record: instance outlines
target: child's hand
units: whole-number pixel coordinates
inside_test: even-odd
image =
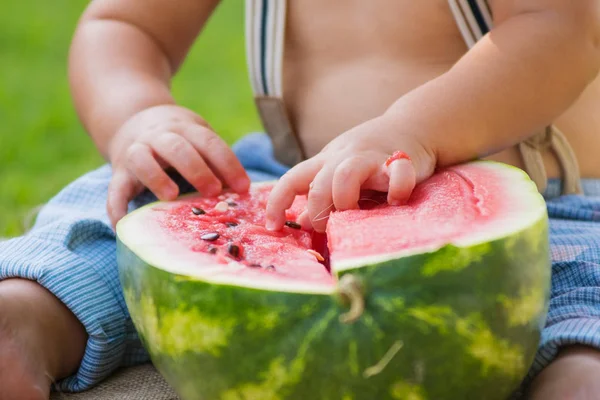
[[[407,200],[416,184],[433,174],[436,163],[434,152],[412,135],[404,134],[383,116],[369,121],[354,128],[339,136],[327,145],[318,155],[297,165],[284,175],[272,191],[267,206],[267,229],[280,230],[285,221],[285,211],[293,203],[295,196],[308,193],[308,208],[298,219],[307,228],[313,227],[316,231],[323,232],[330,212],[335,209],[340,210],[357,208],[361,189],[367,189],[388,192],[388,203],[399,204]],[[386,161],[395,151],[400,151],[408,155],[409,159],[400,158],[386,166]]]
[[[193,112],[184,108],[172,105],[163,105],[147,109],[132,116],[119,130],[110,146],[109,153],[113,171],[113,175],[108,192],[107,210],[113,226],[126,214],[128,204],[145,186],[161,200],[174,200],[178,195],[178,187],[163,169],[171,167],[176,170],[199,191],[209,196],[218,194],[222,189],[222,181],[238,192],[246,191],[250,184],[247,174],[235,155],[226,143],[208,127],[205,121]]]

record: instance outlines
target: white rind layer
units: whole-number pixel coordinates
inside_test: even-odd
[[[152,203],[131,213],[120,221],[117,226],[117,235],[122,244],[148,264],[156,268],[191,279],[216,284],[238,286],[261,290],[313,294],[332,294],[335,290],[335,285],[310,282],[299,282],[289,279],[269,279],[268,275],[230,274],[232,270],[247,268],[240,264],[232,261],[227,265],[214,263],[212,256],[193,253],[183,244],[173,240],[146,214],[159,204],[163,208],[165,203]],[[379,256],[360,257],[334,262],[331,269],[337,273],[412,255],[434,252],[449,244],[464,248],[514,235],[534,225],[548,216],[543,197],[539,194],[535,185],[523,171],[514,167],[494,162],[481,161],[476,163],[478,168],[488,168],[497,173],[497,178],[506,180],[508,201],[512,201],[519,209],[506,215],[473,234],[466,235],[448,243],[425,246],[389,253]],[[273,185],[273,181],[252,184],[253,189]],[[198,266],[205,259],[206,264]]]
[[[434,252],[447,245],[453,245],[460,248],[466,248],[495,240],[499,240],[523,231],[548,217],[545,202],[534,183],[525,172],[515,167],[490,161],[473,162],[479,167],[488,168],[497,172],[500,178],[504,178],[508,187],[507,195],[512,197],[512,201],[521,208],[508,215],[496,220],[493,224],[488,224],[485,228],[447,243],[425,246],[389,253],[379,256],[362,257],[334,262],[332,269],[339,273],[345,271],[365,266],[414,255]]]
[[[168,204],[155,202],[142,207],[134,211],[125,217],[117,224],[116,231],[118,239],[132,252],[144,262],[158,269],[190,279],[214,284],[238,286],[261,290],[313,294],[331,294],[336,289],[333,284],[320,284],[313,282],[305,282],[289,279],[283,279],[276,275],[272,278],[267,274],[256,272],[240,263],[231,260],[226,264],[214,263],[214,257],[206,254],[191,252],[186,245],[170,238],[151,217],[152,209],[158,206],[164,207]],[[257,189],[274,184],[274,181],[253,183],[251,189]],[[179,199],[192,198],[195,194],[185,195]],[[232,272],[246,272],[247,274],[232,274]]]

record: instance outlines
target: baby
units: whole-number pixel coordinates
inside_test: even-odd
[[[267,205],[267,229],[278,230],[284,225],[284,212],[297,194],[308,194],[308,207],[300,219],[305,228],[324,231],[330,210],[356,208],[361,188],[387,191],[390,204],[402,204],[418,182],[428,178],[436,168],[487,157],[526,169],[546,197],[550,216],[553,265],[552,300],[539,351],[524,385],[532,399],[600,399],[600,223],[600,186],[600,119],[597,109],[600,99],[600,2],[592,0],[426,0],[318,1],[250,0],[246,1],[248,60],[256,101],[268,135],[248,135],[231,149],[199,114],[175,104],[168,85],[217,4],[218,0],[94,0],[83,15],[73,41],[70,62],[70,79],[76,108],[85,127],[109,164],[76,180],[47,204],[30,234],[0,244],[0,399],[48,399],[51,382],[56,381],[62,390],[81,391],[98,383],[118,367],[148,361],[129,317],[118,282],[113,225],[130,210],[153,199],[170,200],[192,188],[210,196],[218,194],[225,185],[243,193],[253,180],[281,178]],[[395,151],[403,155],[386,168],[381,167]]]

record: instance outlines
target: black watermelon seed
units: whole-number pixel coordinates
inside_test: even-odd
[[[261,268],[262,266],[262,265],[254,263],[252,263],[248,265],[251,268]]]
[[[234,227],[238,226],[238,223],[234,222],[225,222],[225,225],[229,227]]]
[[[238,205],[235,201],[229,200],[225,202],[230,206],[233,207],[239,206]]]
[[[213,246],[209,246],[208,248],[208,252],[211,254],[216,254],[218,249],[217,248]]]
[[[230,255],[235,258],[238,258],[240,254],[240,247],[234,244],[228,244],[227,250]]]
[[[201,239],[207,241],[213,241],[217,240],[220,236],[219,234],[215,232],[210,232],[212,233],[208,233],[201,236]]]
[[[192,210],[193,214],[198,215],[202,215],[207,213],[203,210],[203,209],[195,207],[192,207]]]
[[[275,269],[274,265],[267,265],[269,266],[265,267],[266,270],[271,271],[275,271]]]
[[[292,221],[287,221],[286,220],[285,225],[293,229],[301,229],[301,225],[296,222]]]

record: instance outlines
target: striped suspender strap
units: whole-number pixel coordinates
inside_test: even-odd
[[[488,33],[492,26],[492,18],[490,9],[486,0],[449,0],[450,8],[454,16],[459,29],[466,43],[469,48],[473,47],[478,40]]]
[[[287,2],[283,0],[246,0],[246,53],[252,87],[255,95],[261,96],[282,97],[282,66],[286,10]]]
[[[292,128],[283,100],[283,91],[282,80],[286,14],[287,0],[246,0],[246,48],[248,69],[257,107],[266,132],[270,135],[273,144],[275,157],[284,164],[292,166],[300,162],[305,158],[301,144]]]
[[[565,136],[555,126],[551,125],[517,145],[523,161],[525,170],[536,184],[539,191],[543,193],[547,185],[547,176],[541,150],[550,150],[556,158],[562,170],[562,194],[569,194],[582,193],[579,166],[575,155]],[[450,7],[460,31],[468,47],[473,47],[492,27],[492,17],[491,10],[486,0],[448,0]]]

